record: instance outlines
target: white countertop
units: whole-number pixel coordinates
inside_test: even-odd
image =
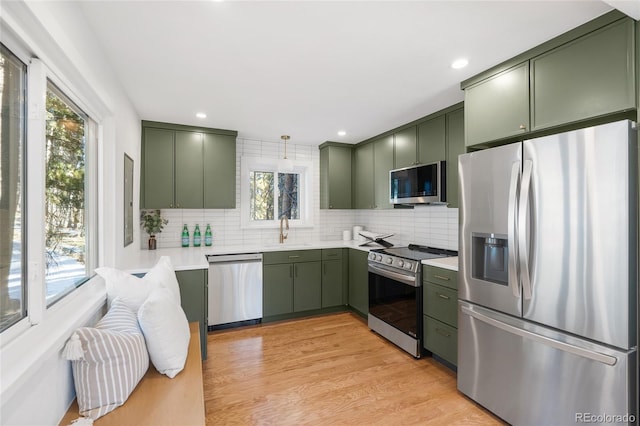
[[[433,259],[423,260],[422,264],[441,268],[456,271],[458,271],[458,256],[454,257],[449,257]]]
[[[376,244],[360,247],[361,241],[348,241],[338,240],[336,241],[321,241],[299,244],[286,242],[282,244],[275,243],[234,246],[224,246],[177,248],[168,248],[153,250],[141,250],[128,258],[126,264],[120,265],[119,269],[132,273],[144,273],[151,269],[162,256],[169,256],[175,271],[201,269],[207,269],[209,265],[205,255],[248,253],[294,250],[322,249],[337,248],[352,248],[366,251],[382,247]]]

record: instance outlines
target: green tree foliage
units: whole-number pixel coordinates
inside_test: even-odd
[[[251,195],[250,206],[250,215],[253,220],[274,220],[274,172],[265,172],[255,171],[250,173],[250,191]]]
[[[45,206],[46,210],[46,244],[49,260],[53,260],[53,253],[59,249],[60,244],[64,241],[67,253],[83,263],[84,246],[85,150],[85,120],[64,101],[49,89],[47,93],[46,108],[46,133],[47,145]]]

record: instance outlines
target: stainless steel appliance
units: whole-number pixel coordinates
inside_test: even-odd
[[[208,284],[208,325],[210,329],[224,328],[244,324],[259,322],[262,317],[263,284],[262,275],[262,253],[244,253],[243,254],[221,255],[208,255],[207,259],[209,263]]]
[[[422,203],[441,204],[446,203],[446,161],[437,161],[439,162],[414,166],[389,171],[390,177],[389,181],[390,195],[390,202],[393,204],[417,204]]]
[[[404,247],[371,250],[368,258],[369,302],[368,327],[392,342],[416,358],[420,358],[421,354],[422,326],[422,260],[458,255],[453,251],[415,245]]]
[[[605,423],[623,424],[637,418],[638,361],[637,356],[637,328],[638,158],[635,122],[621,121],[463,155],[458,158],[461,193],[460,222],[460,269],[458,327],[458,389],[511,424],[526,425],[561,425],[585,422],[595,418]]]

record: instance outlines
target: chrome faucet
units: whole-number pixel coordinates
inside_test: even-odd
[[[283,219],[286,223],[286,230],[289,230],[289,225],[288,218],[287,216],[283,214],[280,218],[280,228],[279,243],[284,243],[284,240],[288,238],[288,233],[286,234],[283,233]]]

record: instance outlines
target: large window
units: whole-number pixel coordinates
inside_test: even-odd
[[[88,279],[96,265],[97,193],[97,124],[68,95],[69,91],[38,59],[25,60],[0,43],[0,99],[2,108],[0,118],[0,330],[10,340],[27,327],[42,321],[47,308],[64,297]],[[42,110],[28,112],[31,119],[27,121],[27,106],[41,105]]]
[[[87,241],[85,206],[86,182],[85,144],[87,116],[58,89],[49,82],[46,97],[46,170],[45,193],[45,232],[46,298],[48,306],[66,294],[87,278],[89,274],[86,267]]]
[[[284,167],[277,159],[270,160],[261,158],[243,157],[241,163],[242,167],[241,200],[242,227],[259,227],[266,228],[275,226],[282,217],[289,219],[291,226],[312,226],[311,205],[311,162],[294,161]]]
[[[0,331],[6,329],[26,316],[26,295],[24,267],[25,243],[25,235],[23,223],[24,211],[23,182],[23,158],[25,134],[25,99],[26,65],[13,55],[5,46],[0,44],[0,100],[1,104],[0,123]]]

